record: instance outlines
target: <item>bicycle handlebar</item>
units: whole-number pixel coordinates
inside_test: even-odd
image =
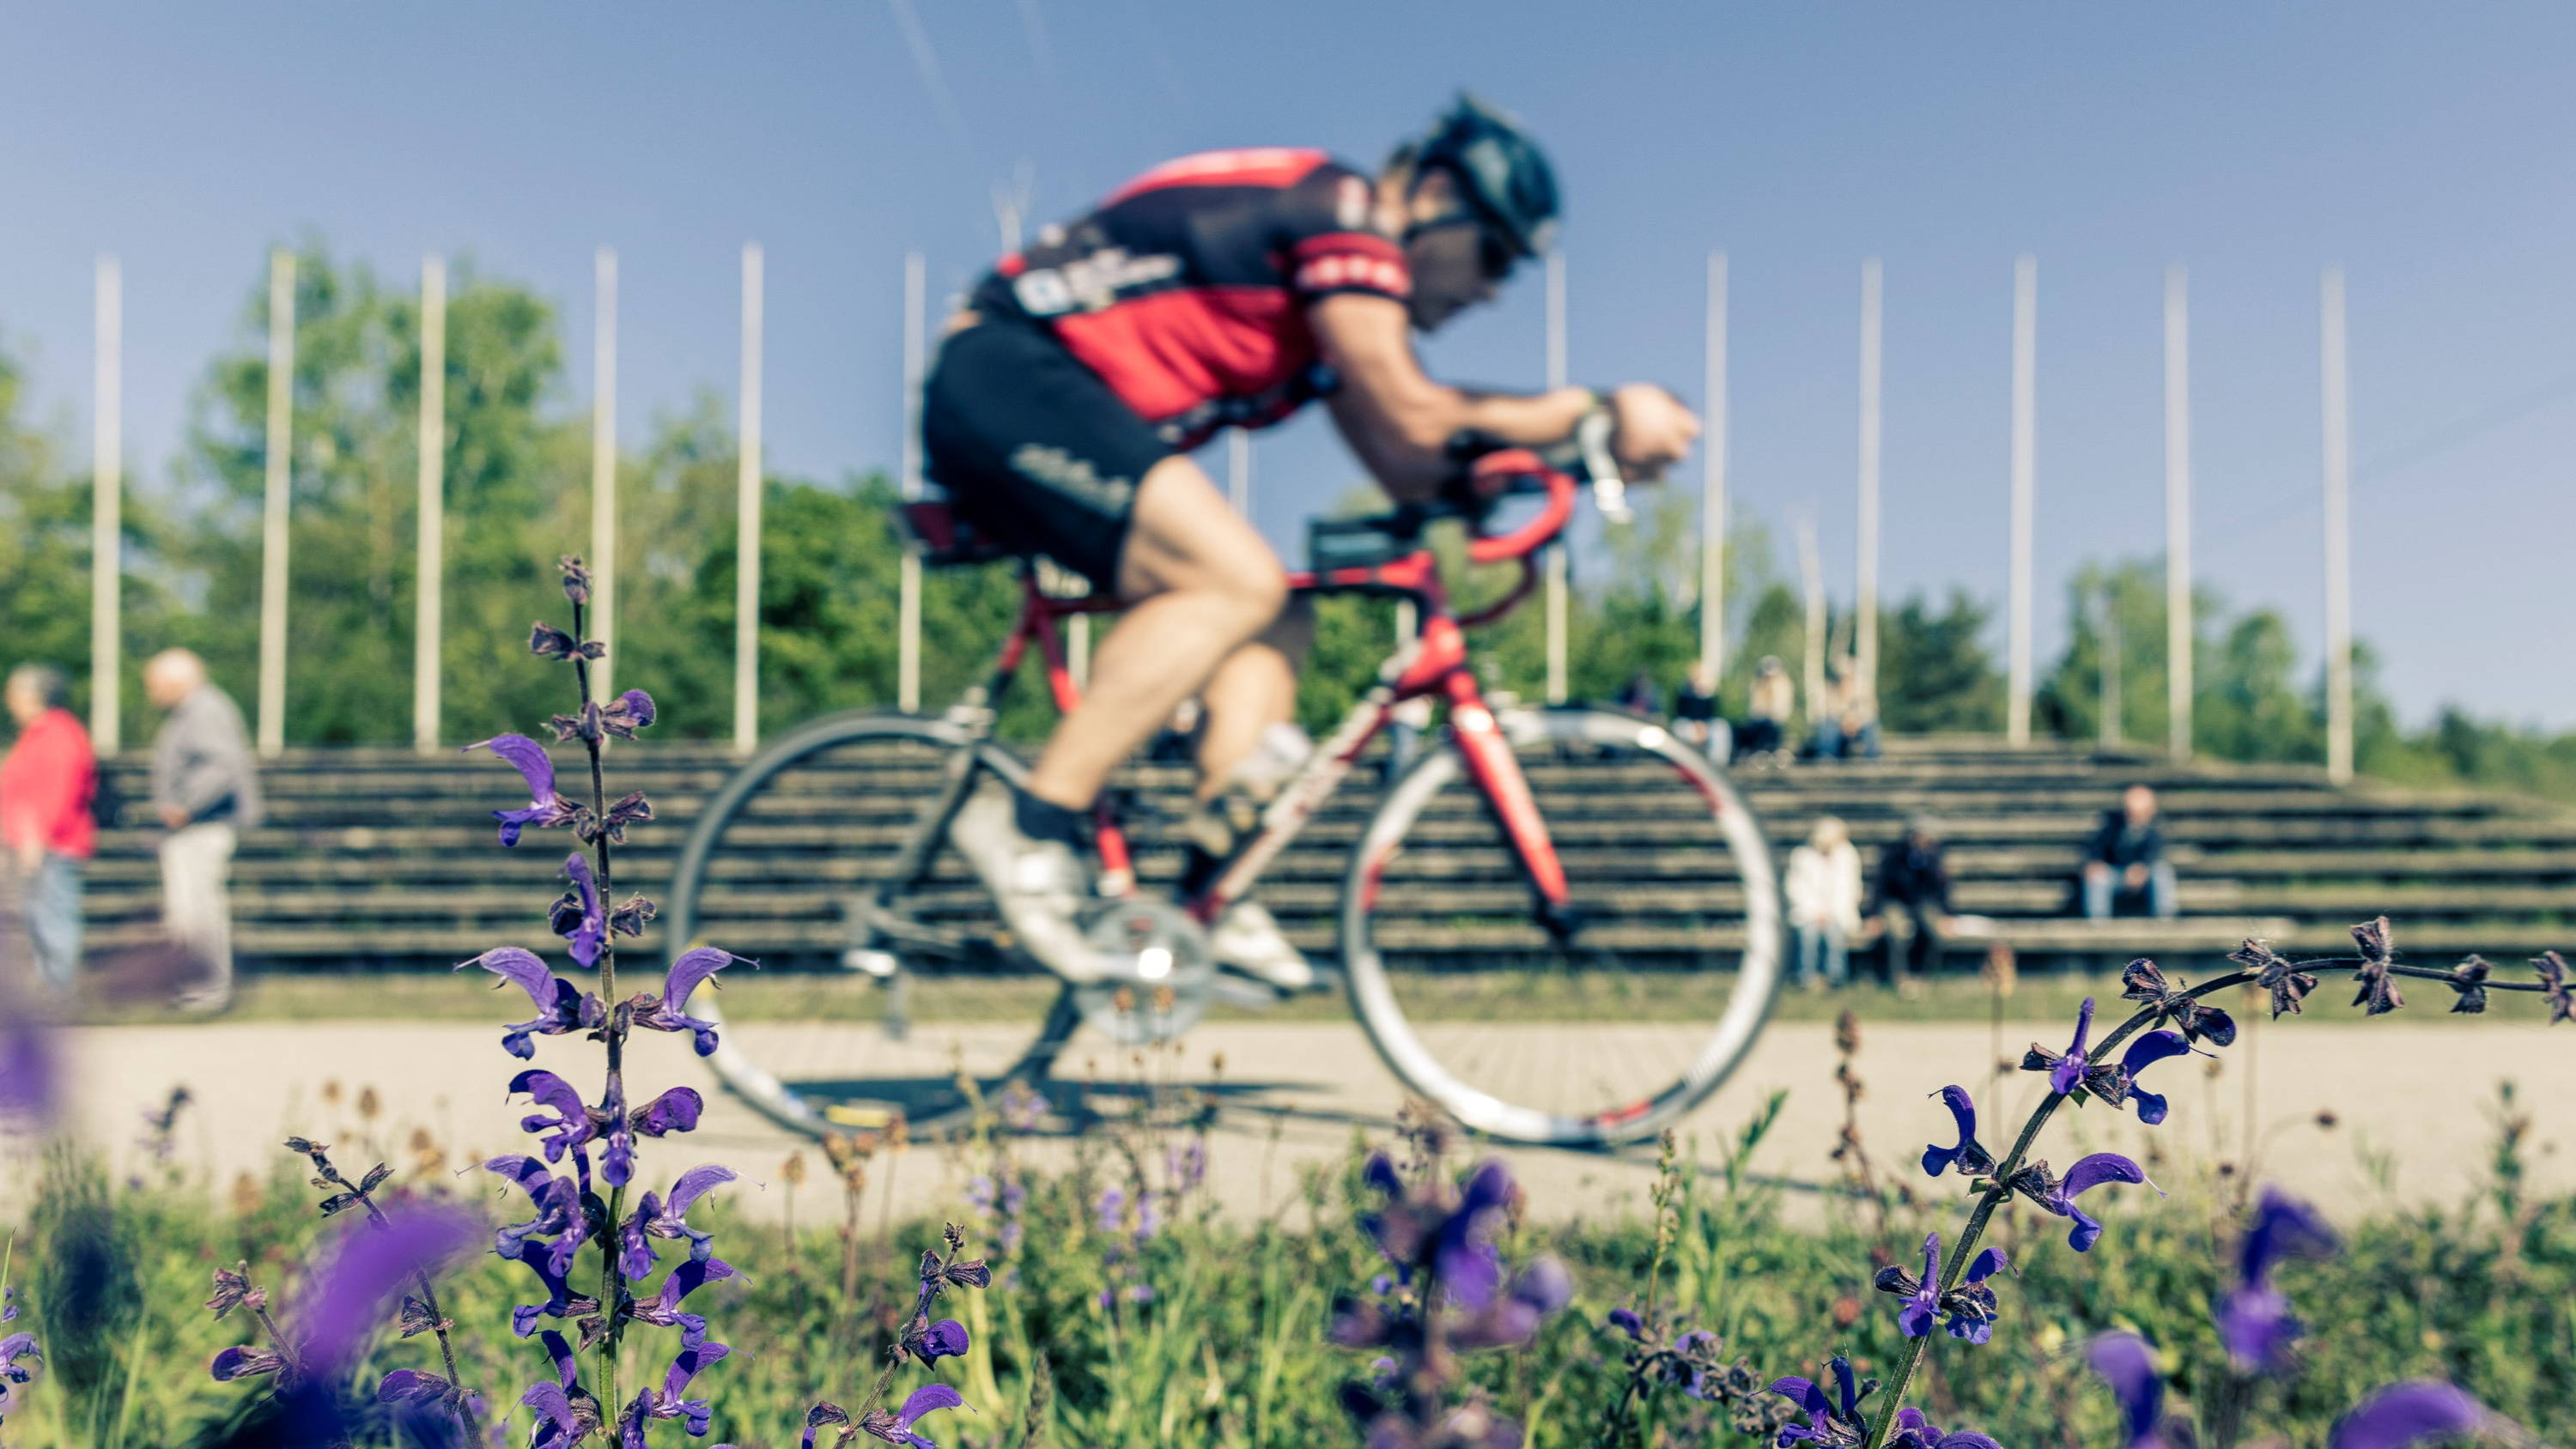
[[[1571,517],[1577,494],[1577,483],[1569,473],[1549,465],[1537,452],[1525,449],[1511,449],[1488,454],[1473,465],[1470,476],[1471,485],[1499,477],[1533,481],[1543,489],[1548,501],[1536,517],[1508,533],[1470,539],[1467,552],[1472,563],[1491,563],[1528,558],[1560,532]],[[1524,491],[1508,484],[1499,493]]]

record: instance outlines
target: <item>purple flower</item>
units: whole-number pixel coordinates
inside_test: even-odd
[[[584,968],[595,967],[607,935],[607,919],[592,869],[586,857],[576,852],[568,857],[562,871],[573,883],[550,910],[551,929],[569,942],[569,955]]]
[[[1167,1146],[1165,1156],[1166,1177],[1175,1192],[1186,1194],[1198,1188],[1204,1180],[1206,1162],[1203,1143],[1195,1139],[1185,1143],[1177,1143]]]
[[[2576,986],[2572,986],[2566,962],[2559,952],[2548,951],[2530,961],[2540,977],[2545,999],[2550,1007],[2550,1025],[2576,1018]]]
[[[965,1408],[962,1396],[956,1389],[941,1383],[930,1383],[914,1390],[897,1410],[876,1410],[865,1415],[858,1423],[862,1431],[884,1442],[903,1445],[911,1449],[938,1449],[936,1443],[925,1436],[912,1432],[913,1424],[931,1411]]]
[[[1782,1426],[1774,1441],[1775,1449],[1788,1449],[1791,1445],[1803,1442],[1825,1446],[1829,1449],[1848,1449],[1861,1443],[1863,1427],[1858,1411],[1858,1392],[1849,1362],[1838,1354],[1827,1365],[1838,1385],[1838,1399],[1829,1399],[1823,1387],[1805,1377],[1790,1376],[1775,1380],[1767,1391],[1790,1399],[1805,1414],[1807,1424]]]
[[[499,825],[499,840],[504,847],[516,846],[525,827],[551,828],[570,824],[580,812],[580,805],[557,792],[553,764],[543,745],[523,735],[507,733],[464,747],[466,751],[487,748],[519,770],[528,785],[533,800],[527,808],[491,812]]]
[[[549,972],[537,955],[520,948],[502,946],[452,968],[480,967],[493,972],[504,982],[517,985],[527,992],[540,1014],[529,1022],[506,1024],[503,1045],[510,1054],[523,1060],[533,1058],[532,1035],[557,1035],[598,1026],[605,1016],[598,998],[584,994],[569,981]]]
[[[703,1260],[683,1260],[668,1273],[657,1296],[636,1303],[631,1312],[636,1320],[661,1326],[681,1328],[683,1347],[693,1347],[705,1341],[706,1321],[702,1315],[680,1311],[680,1304],[700,1286],[737,1277],[737,1271],[721,1259],[711,1258]]]
[[[703,1112],[703,1098],[694,1088],[676,1087],[667,1090],[643,1108],[636,1111],[630,1119],[633,1130],[658,1139],[674,1132],[687,1132],[695,1129]]]
[[[2115,1108],[2125,1100],[2135,1100],[2138,1119],[2149,1125],[2161,1124],[2168,1114],[2168,1101],[2163,1095],[2138,1090],[2133,1083],[2146,1066],[2191,1051],[2183,1035],[2171,1029],[2159,1029],[2145,1033],[2130,1044],[2115,1075],[2096,1073],[2104,1078],[2095,1094]]]
[[[2121,1404],[2125,1425],[2124,1449],[2185,1449],[2168,1439],[2164,1433],[2163,1378],[2155,1366],[2152,1349],[2143,1339],[2128,1333],[2109,1333],[2094,1339],[2089,1351],[2090,1364],[2106,1381]]]
[[[43,1370],[43,1354],[32,1333],[22,1331],[0,1336],[0,1418],[15,1409],[14,1391],[34,1381]],[[8,1311],[14,1317],[15,1310],[13,1304]]]
[[[2024,1057],[2023,1070],[2049,1071],[2052,1090],[2068,1096],[2080,1091],[2115,1108],[2133,1096],[2137,1099],[2140,1119],[2151,1125],[2160,1123],[2168,1113],[2164,1096],[2134,1090],[2135,1077],[2149,1064],[2190,1050],[2183,1034],[2166,1028],[2147,1032],[2133,1042],[2117,1066],[2092,1061],[2086,1051],[2096,1003],[2088,997],[2081,1007],[2075,1036],[2068,1052],[2060,1054],[2034,1043]]]
[[[621,1269],[630,1281],[641,1281],[657,1260],[648,1238],[689,1239],[692,1261],[706,1262],[712,1254],[711,1235],[689,1227],[684,1216],[700,1195],[720,1184],[735,1180],[736,1175],[730,1168],[710,1164],[693,1168],[678,1177],[667,1203],[647,1189],[633,1215],[620,1227]]]
[[[2386,1387],[2338,1422],[2329,1441],[2329,1449],[2400,1449],[2429,1440],[2470,1434],[2486,1426],[2491,1418],[2481,1404],[2457,1387],[2445,1382],[2415,1381]]]
[[[2001,1449],[2000,1444],[1988,1436],[1971,1431],[1946,1433],[1931,1425],[1920,1410],[1908,1407],[1897,1411],[1895,1432],[1888,1441],[1890,1449]]]
[[[2403,1000],[2389,974],[2393,952],[2388,919],[2382,916],[2350,928],[2364,962],[2356,971],[2357,993],[2353,1004],[2367,1006],[2367,1015],[2384,1014],[2403,1007]]]
[[[55,1085],[61,1076],[55,1041],[50,1025],[40,1014],[14,1001],[0,1000],[0,1117],[18,1116],[42,1125],[51,1119],[55,1100]]]
[[[2270,992],[2272,1016],[2301,1013],[2304,997],[2316,988],[2319,980],[2315,975],[2298,970],[2295,964],[2275,953],[2262,941],[2249,939],[2228,958],[2256,972],[2256,984]]]
[[[342,1376],[366,1348],[382,1318],[384,1302],[417,1274],[433,1273],[466,1248],[475,1235],[476,1220],[460,1212],[444,1209],[398,1207],[386,1213],[378,1230],[350,1233],[303,1300],[298,1323],[298,1351],[306,1366],[324,1383]]]
[[[902,1349],[926,1365],[942,1357],[962,1356],[968,1352],[970,1339],[966,1327],[952,1319],[929,1321],[925,1315],[916,1318],[905,1330],[900,1339]]]
[[[554,1177],[540,1160],[522,1155],[509,1155],[486,1160],[482,1167],[517,1184],[529,1195],[538,1215],[528,1222],[503,1226],[495,1234],[495,1254],[506,1259],[522,1259],[531,1240],[560,1234],[549,1247],[549,1277],[559,1280],[568,1275],[579,1245],[588,1235],[588,1220],[580,1205],[581,1190],[573,1179]]]
[[[2060,1095],[2072,1094],[2083,1081],[2089,1062],[2086,1049],[2095,1009],[2094,998],[2087,997],[2080,1006],[2078,1023],[2069,1049],[2063,1055],[2034,1043],[2026,1053],[2022,1066],[2024,1070],[2049,1072],[2051,1088]]]
[[[2237,1026],[2226,1012],[2191,997],[2179,980],[2170,980],[2152,960],[2140,957],[2130,963],[2122,975],[2123,999],[2147,1005],[2191,1041],[2206,1039],[2222,1047],[2233,1044]]]
[[[1605,1316],[1609,1325],[1620,1330],[1632,1341],[1642,1341],[1645,1335],[1643,1319],[1632,1309],[1621,1307],[1612,1310]]]
[[[614,737],[632,740],[636,731],[654,724],[656,713],[654,702],[647,693],[639,689],[632,689],[622,693],[601,710],[600,723],[605,733]]]
[[[1440,1226],[1433,1264],[1439,1280],[1453,1302],[1471,1312],[1485,1307],[1501,1285],[1502,1267],[1498,1254],[1486,1237],[1490,1217],[1506,1207],[1513,1187],[1506,1166],[1498,1159],[1489,1158],[1472,1171],[1462,1186],[1459,1204]]]
[[[1570,1275],[1562,1263],[1552,1256],[1540,1256],[1515,1275],[1508,1292],[1491,1298],[1481,1309],[1449,1322],[1450,1343],[1462,1350],[1515,1347],[1528,1342],[1545,1320],[1564,1309],[1573,1296]]]
[[[568,1449],[600,1428],[601,1414],[596,1398],[580,1385],[577,1358],[561,1335],[549,1330],[540,1336],[558,1374],[554,1381],[539,1381],[524,1392],[518,1402],[534,1411],[539,1422],[528,1449]]]
[[[697,1055],[711,1056],[717,1047],[715,1023],[686,1015],[684,1009],[694,991],[703,983],[709,983],[716,972],[736,962],[758,964],[713,947],[698,947],[683,953],[671,963],[661,993],[636,996],[633,1025],[651,1030],[692,1033]]]
[[[2244,1371],[2278,1372],[2287,1366],[2292,1346],[2305,1328],[2291,1313],[2286,1296],[2269,1281],[2273,1265],[2290,1256],[2320,1258],[2331,1255],[2339,1246],[2333,1231],[2309,1205],[2267,1187],[2260,1198],[2255,1218],[2239,1247],[2239,1283],[2224,1298],[2217,1317],[2220,1336],[2231,1356]]]
[[[1937,1177],[1954,1165],[1965,1175],[1978,1176],[1991,1173],[1996,1165],[1994,1159],[1975,1139],[1976,1111],[1971,1095],[1962,1087],[1953,1084],[1936,1093],[1952,1113],[1959,1142],[1949,1149],[1930,1143],[1923,1154],[1922,1165],[1928,1175]]]
[[[2052,1177],[2045,1162],[2035,1163],[2015,1174],[2011,1185],[2049,1213],[2071,1219],[2069,1245],[2078,1252],[2088,1252],[2104,1231],[2104,1225],[2075,1205],[2075,1198],[2097,1186],[2113,1182],[2150,1185],[2136,1161],[2116,1153],[2096,1153],[2077,1161],[2060,1180]]]
[[[515,1305],[512,1311],[512,1331],[522,1339],[536,1331],[536,1322],[541,1317],[564,1319],[584,1316],[598,1311],[598,1300],[571,1293],[570,1274],[553,1268],[550,1254],[528,1254],[523,1251],[515,1257],[538,1276],[548,1296],[543,1303]]]
[[[1939,1314],[1948,1313],[1948,1333],[1976,1345],[1989,1341],[1998,1311],[1997,1297],[1984,1281],[2010,1266],[2004,1254],[1991,1246],[1978,1254],[1964,1273],[1961,1282],[1946,1294],[1940,1292],[1941,1246],[1938,1232],[1928,1235],[1924,1245],[1924,1270],[1920,1279],[1895,1265],[1880,1270],[1875,1279],[1877,1289],[1904,1297],[1899,1317],[1901,1331],[1909,1338],[1929,1335]]]
[[[532,1113],[521,1119],[521,1131],[537,1136],[547,1163],[560,1163],[567,1152],[576,1152],[598,1137],[602,1116],[587,1107],[577,1089],[555,1073],[532,1069],[513,1076],[508,1089],[511,1095],[527,1094],[535,1105],[552,1113]]]
[[[649,1449],[646,1432],[650,1419],[685,1418],[685,1432],[694,1437],[704,1437],[709,1431],[712,1409],[711,1399],[687,1399],[686,1392],[697,1374],[730,1354],[728,1345],[709,1342],[681,1349],[673,1360],[661,1389],[641,1391],[621,1425],[621,1444],[627,1449]]]
[[[231,1382],[238,1379],[277,1373],[285,1367],[285,1359],[277,1352],[240,1346],[220,1350],[209,1365],[210,1375],[215,1382]],[[26,1336],[14,1334],[13,1339]]]

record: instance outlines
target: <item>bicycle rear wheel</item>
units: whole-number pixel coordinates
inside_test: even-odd
[[[1499,716],[1566,873],[1575,911],[1551,924],[1453,741],[1426,755],[1391,789],[1365,831],[1345,881],[1339,928],[1352,1007],[1391,1071],[1470,1129],[1521,1143],[1590,1147],[1650,1137],[1693,1109],[1736,1068],[1761,1028],[1779,986],[1780,918],[1775,875],[1760,827],[1721,772],[1659,724],[1598,710],[1522,710]]]
[[[729,1089],[779,1125],[808,1134],[881,1130],[900,1118],[916,1135],[955,1122],[1009,1081],[1042,1079],[1079,1021],[1056,979],[1007,970],[988,945],[999,924],[981,887],[932,817],[945,786],[976,750],[985,767],[1016,773],[1017,763],[950,721],[861,712],[817,720],[778,740],[729,778],[696,822],[681,852],[663,918],[670,951],[708,943],[762,962],[762,975],[738,983],[775,1000],[760,1019],[729,1024],[708,1064]],[[871,928],[871,912],[885,887],[900,874],[894,905],[905,920],[957,938],[964,948],[935,961]],[[901,966],[873,1003],[847,989],[871,950],[884,950]],[[702,987],[689,1010],[721,1022],[723,995]],[[916,866],[910,855],[935,825],[937,848]],[[784,978],[790,970],[824,973],[805,982]],[[913,966],[932,966],[916,983]]]

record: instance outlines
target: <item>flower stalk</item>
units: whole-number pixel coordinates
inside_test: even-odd
[[[2358,1004],[2377,1016],[2398,999],[2387,978],[2407,977],[2460,986],[2464,979],[2455,971],[2398,964],[2388,957],[2385,920],[2355,930],[2366,955],[2289,963],[2250,943],[2239,959],[2254,955],[2261,963],[2254,968],[2219,976],[2191,987],[2162,993],[2105,1036],[2090,1054],[2094,1061],[2110,1061],[2114,1048],[2161,1020],[2187,1021],[2202,999],[2241,986],[2260,984],[2273,992],[2275,1015],[2296,1010],[2320,973],[2353,973],[2363,984]],[[1997,1209],[2017,1192],[2037,1136],[2071,1092],[2053,1089],[2034,1109],[2011,1146],[1977,1190],[1977,1200],[1941,1274],[1936,1297],[1945,1298],[1958,1288],[1975,1257],[1975,1249]],[[1931,1334],[1911,1337],[1864,1442],[1864,1449],[1883,1449],[1900,1429],[1898,1412],[1931,1344]],[[2569,991],[2562,972],[2553,975],[2549,958],[2536,963],[2543,979],[2538,983],[2496,982],[2479,975],[2475,984],[2483,990],[2537,993],[2549,996],[2554,1020],[2562,1019],[2560,1003]]]

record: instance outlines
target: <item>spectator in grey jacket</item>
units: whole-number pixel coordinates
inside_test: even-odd
[[[256,824],[262,811],[256,770],[240,712],[232,700],[208,680],[202,659],[187,650],[171,649],[156,655],[145,668],[144,685],[149,700],[168,715],[156,739],[151,781],[153,807],[169,834],[161,844],[165,928],[172,940],[201,957],[208,970],[207,979],[178,1002],[185,1010],[220,1010],[232,995],[231,928],[227,876],[239,831]]]

